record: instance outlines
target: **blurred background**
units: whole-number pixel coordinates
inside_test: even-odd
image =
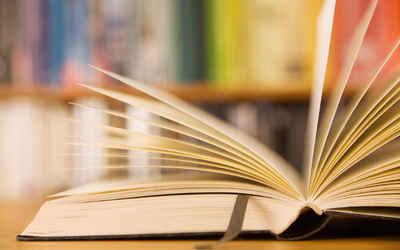
[[[94,148],[65,144],[65,135],[92,136],[98,137],[105,136],[104,132],[62,120],[68,118],[98,123],[176,138],[183,138],[179,134],[155,129],[139,122],[135,122],[67,104],[73,102],[100,108],[121,111],[133,116],[145,118],[153,116],[140,109],[128,106],[83,89],[77,82],[135,93],[135,91],[87,66],[91,64],[159,87],[189,101],[254,136],[275,150],[297,168],[301,168],[308,103],[313,71],[316,21],[323,0],[112,0],[0,0],[0,198],[17,199],[41,197],[94,180],[113,176],[141,178],[151,175],[161,175],[169,171],[156,169],[128,169],[112,170],[102,169],[53,171],[54,168],[80,168],[113,164],[127,165],[131,164],[146,165],[148,160],[124,158],[109,158],[104,155],[121,151],[104,148]],[[400,9],[400,1],[380,1],[374,15],[373,22],[366,35],[349,83],[349,88],[356,88],[371,68],[386,52],[400,26],[397,13]],[[337,4],[326,83],[327,91],[334,82],[336,74],[346,53],[347,44],[369,1],[359,0],[349,1],[339,0]],[[67,154],[92,154],[85,157]],[[397,67],[394,61],[391,70]]]

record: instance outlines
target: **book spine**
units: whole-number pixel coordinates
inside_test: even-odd
[[[61,69],[66,57],[65,50],[65,27],[66,22],[65,11],[65,1],[55,1],[47,0],[48,10],[48,23],[47,21],[49,35],[48,36],[49,43],[48,49],[50,56],[49,60],[49,64],[47,68],[49,72],[48,80],[51,84],[55,85],[59,85],[60,79]]]
[[[39,40],[41,33],[39,21],[40,7],[40,0],[34,0],[26,2],[21,0],[18,2],[19,32],[20,39],[16,49],[13,53],[12,63],[13,69],[13,79],[18,86],[25,87],[32,87],[36,79],[37,70],[38,62],[37,64]]]
[[[43,50],[42,44],[45,43],[45,31],[43,23],[44,23],[44,0],[34,0],[32,5],[33,9],[26,10],[32,12],[31,17],[32,18],[30,23],[26,23],[26,28],[25,32],[29,32],[28,43],[28,47],[30,48],[33,74],[32,75],[33,79],[32,80],[35,86],[40,85],[43,64],[45,59],[47,55],[41,56],[45,53]]]
[[[175,0],[174,7],[174,11],[176,16],[172,25],[176,26],[176,43],[171,45],[175,46],[174,51],[178,52],[174,55],[177,57],[176,61],[178,70],[177,75],[177,80],[180,82],[188,82],[204,79],[204,67],[203,44],[202,40],[203,34],[203,24],[201,19],[203,15],[203,6],[201,0]]]
[[[79,83],[85,82],[85,73],[86,64],[89,63],[89,53],[90,49],[86,30],[87,24],[88,2],[82,0],[66,1],[66,30],[65,34],[66,40],[66,56],[62,71],[61,81],[65,88],[74,91],[79,91],[80,87],[75,83]]]
[[[390,0],[388,1],[380,1],[377,6],[378,10],[381,10],[381,16],[383,24],[380,28],[385,31],[385,48],[389,49],[393,47],[400,37],[400,17],[398,13],[400,8],[400,1]],[[396,72],[400,65],[400,50],[397,49],[382,71],[382,74],[385,80],[389,78]]]
[[[219,81],[227,87],[233,87],[238,82],[239,78],[240,67],[239,62],[239,53],[243,52],[240,48],[239,44],[240,38],[240,24],[242,20],[239,19],[239,7],[245,7],[244,3],[240,3],[234,0],[225,1],[220,8],[219,15],[222,11],[225,13],[222,17],[220,29],[222,29],[218,32],[221,36],[219,43],[219,52],[217,52],[221,58],[221,73]]]
[[[216,50],[216,46],[215,42],[216,36],[216,28],[214,25],[216,16],[214,14],[215,9],[214,2],[216,1],[210,0],[204,0],[203,2],[204,14],[204,18],[203,22],[205,33],[204,33],[205,55],[205,76],[208,81],[213,82],[217,81]]]
[[[130,9],[127,2],[117,1],[103,1],[105,12],[104,11],[105,24],[105,30],[104,34],[105,44],[106,53],[108,57],[109,69],[110,70],[119,74],[126,75],[127,73],[127,50],[126,48],[128,40],[126,39],[128,38],[127,34],[130,32],[128,28],[127,15],[127,10]],[[119,84],[119,82],[111,79],[111,84]]]
[[[90,47],[90,51],[89,60],[91,64],[105,69],[110,70],[110,66],[109,57],[107,49],[107,34],[108,30],[106,26],[107,26],[106,14],[107,10],[107,6],[103,0],[99,1],[89,1],[88,24],[89,28],[88,32],[88,36]],[[92,72],[87,72],[88,81],[94,85],[100,86],[104,86],[112,80],[103,74],[95,71],[90,71]]]
[[[136,32],[137,55],[132,55],[138,59],[137,63],[138,73],[138,79],[151,84],[162,84],[166,82],[167,76],[167,69],[166,65],[167,61],[167,50],[166,45],[168,37],[166,31],[167,27],[166,23],[169,19],[169,6],[167,1],[151,0],[150,1],[140,2],[140,4],[137,12],[139,25],[136,25],[137,34]]]
[[[50,14],[51,10],[50,1],[46,0],[42,0],[40,8],[40,15],[39,24],[41,28],[40,40],[38,44],[39,52],[38,56],[37,75],[37,81],[39,85],[49,85],[51,81],[50,70],[52,65],[51,62],[51,46],[52,45],[51,40],[51,29],[50,24],[52,20],[50,18]]]
[[[205,78],[212,83],[222,87],[238,87],[237,83],[244,82],[247,80],[246,52],[247,54],[247,36],[246,29],[248,28],[245,24],[248,18],[247,11],[249,1],[227,0],[221,1],[203,1],[204,9],[204,19],[203,21],[205,33],[204,37],[205,45]]]
[[[18,41],[18,1],[13,1],[1,0],[0,3],[0,61],[0,85],[10,85],[12,81],[12,55],[14,51]]]
[[[365,55],[361,58],[357,58],[356,62],[364,66],[362,74],[368,77],[370,71],[376,67],[375,62],[382,61],[387,54],[394,46],[400,38],[400,18],[397,11],[400,9],[400,2],[391,0],[387,1],[382,1],[378,2],[377,6],[363,42],[364,46],[362,48]],[[399,66],[400,54],[399,50],[396,50],[389,60],[385,65],[380,74],[381,81],[389,80],[394,72],[396,72]],[[361,77],[358,82],[362,82],[365,77]],[[356,82],[354,86],[358,86]]]
[[[224,38],[226,34],[225,31],[225,27],[228,21],[227,16],[228,13],[225,10],[225,6],[227,2],[225,1],[212,1],[213,6],[212,9],[213,20],[214,38],[214,50],[215,58],[214,56],[216,70],[215,75],[215,79],[218,85],[225,84],[224,81],[226,69],[226,54],[224,41],[225,43],[226,41]]]
[[[287,87],[286,83],[297,84],[305,82],[309,82],[311,75],[306,73],[311,71],[309,62],[313,60],[313,53],[308,49],[313,42],[313,36],[307,31],[312,24],[304,13],[307,13],[307,6],[298,1],[258,0],[249,1],[248,18],[248,56],[249,78],[255,84],[259,84],[266,87],[278,88]],[[317,13],[313,13],[314,18]]]
[[[335,16],[333,29],[333,33],[336,59],[333,71],[339,71],[342,65],[344,59],[347,52],[350,40],[358,22],[361,18],[364,11],[367,7],[368,1],[357,0],[347,3],[340,1],[336,2],[335,12]],[[352,70],[352,75],[360,74],[360,64],[356,62]]]
[[[377,5],[365,35],[357,58],[352,69],[350,77],[347,84],[350,88],[354,89],[367,81],[371,76],[371,72],[375,71],[376,63],[382,61],[387,54],[397,42],[400,36],[400,26],[399,18],[397,14],[400,5],[398,1],[390,1],[380,1]],[[339,70],[342,65],[342,61],[346,54],[348,49],[348,44],[358,23],[367,7],[368,1],[355,0],[350,3],[346,3],[338,1],[335,14],[337,17],[334,24],[334,36],[335,50],[337,57],[335,69]],[[397,70],[398,62],[400,58],[400,54],[397,50],[379,74],[380,80],[390,77],[393,72]]]

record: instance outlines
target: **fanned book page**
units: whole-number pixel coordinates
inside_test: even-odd
[[[348,44],[341,66],[335,72],[336,78],[325,108],[321,109],[321,104],[329,56],[332,30],[338,21],[335,12],[337,4],[335,0],[326,0],[318,17],[314,84],[311,96],[305,149],[304,178],[286,161],[271,149],[254,138],[196,107],[170,94],[146,84],[99,68],[94,68],[146,94],[147,98],[98,87],[80,84],[86,88],[124,103],[146,111],[154,115],[145,118],[115,110],[75,103],[71,103],[74,107],[145,124],[161,131],[173,132],[189,139],[182,140],[164,133],[152,134],[67,118],[70,123],[102,131],[101,136],[65,135],[67,144],[78,146],[117,149],[124,153],[102,153],[97,156],[124,159],[145,158],[154,164],[117,164],[85,166],[81,169],[105,168],[156,168],[197,170],[201,174],[189,175],[170,175],[148,180],[105,180],[62,192],[52,196],[52,200],[46,203],[25,231],[19,236],[20,240],[107,239],[135,238],[145,236],[157,236],[215,234],[223,233],[235,218],[241,217],[240,226],[235,228],[244,232],[269,232],[279,239],[302,239],[316,232],[326,225],[333,215],[360,216],[400,220],[400,144],[396,139],[400,134],[400,72],[391,68],[400,50],[398,46],[400,39],[399,33],[364,78],[364,82],[350,98],[344,94],[357,64],[364,52],[363,47],[372,25],[377,25],[380,17],[377,13],[389,2],[372,0],[366,1]],[[240,216],[231,211],[240,197],[246,197]],[[82,154],[78,157],[94,156],[90,154]]]

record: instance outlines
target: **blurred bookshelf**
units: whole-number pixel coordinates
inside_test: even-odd
[[[21,197],[48,194],[92,180],[116,174],[102,171],[82,174],[75,172],[48,174],[53,166],[70,167],[99,163],[95,158],[82,159],[65,157],[53,162],[51,154],[59,148],[58,138],[48,134],[74,134],[83,135],[86,130],[61,121],[63,117],[122,127],[131,127],[142,133],[149,133],[149,128],[121,119],[79,109],[67,104],[73,102],[127,113],[132,116],[147,117],[147,114],[79,87],[76,83],[90,84],[140,96],[145,95],[90,69],[89,64],[153,85],[192,103],[254,136],[280,154],[299,170],[301,166],[305,126],[312,81],[315,44],[315,23],[322,0],[124,0],[117,1],[99,0],[71,0],[67,1],[45,0],[0,0],[0,145],[10,145],[0,149],[0,196]],[[352,93],[368,72],[390,39],[390,29],[400,29],[395,9],[400,9],[398,1],[380,1],[377,8],[380,19],[366,35],[368,48],[362,48],[370,57],[358,58],[348,95]],[[337,77],[334,73],[341,64],[352,29],[366,4],[364,0],[338,0],[337,11],[339,17],[353,16],[353,23],[335,21],[332,39],[332,58],[329,62],[326,82],[325,97]],[[126,170],[121,175],[134,177],[147,174]],[[164,131],[155,131],[158,135],[180,137]],[[68,147],[67,152],[80,153],[79,149]],[[107,151],[99,150],[90,153],[103,154]]]
[[[322,0],[300,2],[296,1],[256,0],[247,1],[229,0],[214,1],[206,0],[148,0],[97,1],[87,0],[61,1],[38,0],[30,1],[9,1],[1,0],[0,31],[2,38],[0,45],[0,85],[7,86],[1,89],[1,96],[28,94],[41,96],[54,93],[58,98],[67,99],[86,94],[86,92],[74,91],[76,82],[87,83],[99,83],[105,87],[117,85],[104,75],[94,72],[85,65],[89,64],[145,82],[151,83],[190,100],[209,101],[218,101],[218,95],[229,101],[265,98],[271,101],[297,99],[305,100],[304,94],[311,86],[315,33],[315,20]],[[197,91],[204,94],[203,98]]]

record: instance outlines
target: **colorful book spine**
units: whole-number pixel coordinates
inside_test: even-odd
[[[42,0],[23,1],[21,0],[18,3],[19,41],[17,44],[12,56],[12,69],[13,67],[12,77],[15,82],[15,85],[19,85],[21,87],[33,87],[37,79],[38,69],[39,63],[38,59],[41,54],[40,51],[40,46],[42,34],[40,18],[42,13],[41,8]]]
[[[385,60],[385,55],[391,51],[400,38],[400,18],[398,14],[400,7],[400,1],[387,0],[389,1],[379,1],[364,39],[363,45],[361,48],[364,56],[357,58],[356,64],[360,69],[360,75],[357,82],[362,82],[365,78],[369,76],[371,71],[376,67],[376,63]],[[383,69],[379,77],[386,78],[392,77],[393,73],[398,72],[400,56],[400,49],[397,49]]]
[[[244,80],[245,65],[244,56],[246,49],[244,45],[245,41],[243,34],[245,28],[243,24],[247,2],[234,0],[223,0],[219,1],[204,1],[205,13],[204,22],[206,26],[205,37],[206,51],[206,75],[208,79],[220,86],[225,87],[233,87],[236,83]]]
[[[211,0],[204,0],[204,18],[203,18],[205,29],[204,41],[206,53],[205,54],[205,75],[207,80],[211,82],[215,82],[218,80],[217,75],[218,70],[217,66],[216,53],[217,53],[216,44],[217,30],[215,26],[216,15],[215,14],[216,10],[215,1]]]
[[[66,30],[65,34],[66,42],[66,56],[61,75],[61,82],[66,89],[73,90],[79,90],[80,88],[77,83],[86,81],[85,74],[87,65],[89,62],[89,56],[90,48],[87,31],[88,21],[88,2],[83,0],[66,1]]]
[[[244,52],[239,49],[240,24],[238,7],[239,9],[239,2],[234,0],[223,0],[219,1],[208,1],[204,2],[206,12],[205,16],[206,30],[206,49],[208,49],[206,63],[206,71],[207,78],[220,86],[229,87],[228,83],[235,83],[238,78],[237,74],[241,69],[237,67],[238,61],[238,53]],[[241,7],[245,7],[245,4],[241,2]]]
[[[66,2],[59,0],[54,1],[50,0],[46,0],[46,4],[48,5],[48,32],[49,32],[48,37],[49,62],[48,69],[49,73],[48,78],[48,82],[55,84],[59,84],[60,80],[61,69],[65,60],[66,56],[65,45],[66,35],[65,37],[66,29],[66,23],[65,6]]]
[[[163,84],[167,82],[168,76],[167,64],[168,50],[167,44],[170,37],[167,33],[169,30],[170,23],[168,23],[171,17],[169,13],[171,1],[154,0],[140,1],[136,2],[133,14],[136,16],[135,21],[130,24],[134,26],[130,28],[132,33],[131,37],[132,43],[133,41],[131,56],[133,63],[131,67],[131,71],[134,71],[134,77],[148,83],[155,84]],[[170,45],[175,44],[171,42]]]
[[[350,40],[356,28],[357,23],[361,18],[368,5],[369,1],[357,0],[348,2],[339,0],[336,4],[335,11],[335,16],[333,30],[333,34],[334,52],[335,56],[334,69],[333,71],[338,71],[342,67],[343,61],[347,53],[349,46]],[[350,86],[355,84],[354,80],[358,81],[360,79],[355,79],[354,76],[362,76],[363,67],[360,59],[355,64],[352,70],[352,79],[350,79]],[[336,76],[332,76],[334,83]],[[366,49],[365,45],[363,49]]]
[[[15,27],[18,27],[18,1],[14,1],[0,0],[0,57],[0,85],[10,85],[12,81],[12,55],[17,42],[18,42],[18,29]]]
[[[103,6],[104,10],[104,23],[105,27],[104,32],[104,43],[107,56],[108,54],[108,59],[109,69],[120,74],[124,75],[128,75],[128,37],[130,32],[131,32],[129,24],[129,14],[131,10],[131,1],[102,1]],[[118,84],[118,82],[111,82],[114,84]]]
[[[36,64],[37,64],[35,71],[36,75],[35,80],[38,85],[50,85],[51,63],[51,50],[50,25],[51,21],[50,16],[50,2],[47,0],[42,0],[41,3],[40,10],[39,23],[41,32],[40,37],[40,41],[38,44],[39,53],[37,56],[37,60]]]
[[[248,68],[250,81],[262,86],[276,88],[289,87],[293,84],[297,84],[305,82],[310,82],[312,66],[313,56],[312,50],[308,49],[312,46],[315,37],[312,31],[314,23],[311,19],[315,19],[317,12],[312,10],[315,3],[306,3],[294,0],[285,1],[273,0],[249,0],[247,29],[248,45]]]
[[[400,18],[397,13],[400,8],[400,1],[388,0],[386,1],[379,1],[377,5],[369,26],[363,39],[363,43],[360,48],[359,55],[356,59],[349,80],[348,86],[353,89],[357,87],[371,77],[371,73],[376,71],[377,62],[382,62],[387,54],[392,50],[400,37]],[[361,18],[368,5],[368,1],[357,0],[350,3],[346,1],[340,0],[337,3],[334,24],[334,37],[336,60],[335,65],[336,69],[341,67],[349,46],[350,38],[356,28],[356,25]],[[400,50],[396,50],[377,78],[378,82],[385,78],[391,77],[394,72],[399,69]]]
[[[203,5],[201,0],[174,0],[172,3],[173,12],[175,16],[170,20],[173,27],[174,25],[174,42],[171,42],[172,49],[175,53],[174,55],[176,64],[175,69],[177,70],[174,74],[178,82],[189,82],[204,79],[204,65],[203,28],[202,18],[203,16]]]
[[[385,1],[379,1],[377,8],[381,9],[380,13],[384,23],[381,28],[384,29],[386,35],[385,38],[385,44],[387,49],[392,48],[396,42],[400,39],[400,18],[399,14],[400,6],[400,2],[395,0],[389,0]],[[390,77],[398,71],[400,66],[400,49],[397,49],[383,70],[382,75],[386,78]]]

